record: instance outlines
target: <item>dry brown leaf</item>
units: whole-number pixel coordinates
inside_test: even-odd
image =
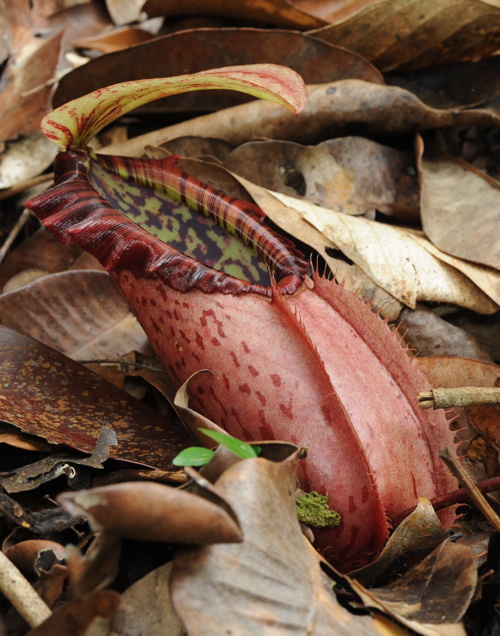
[[[150,33],[138,27],[126,27],[122,29],[118,29],[93,36],[83,37],[73,39],[72,44],[74,48],[89,49],[98,51],[104,54],[116,52],[152,39],[154,36]]]
[[[56,634],[72,634],[72,636],[85,636],[90,628],[96,629],[95,623],[96,619],[100,619],[100,629],[106,628],[120,603],[120,595],[116,592],[109,590],[100,590],[81,598],[69,601],[56,609],[51,616],[37,627],[29,631],[26,636],[50,636]]]
[[[122,603],[113,618],[111,632],[121,636],[154,635],[183,636],[185,632],[183,625],[173,609],[168,591],[173,562],[169,562],[151,572],[127,588],[122,595]]]
[[[406,343],[421,356],[458,356],[492,362],[492,358],[470,334],[446,321],[426,306],[417,304],[416,310],[412,310],[407,308],[403,309],[399,317],[400,322],[398,328]]]
[[[382,552],[374,562],[350,573],[349,576],[363,585],[372,587],[374,583],[385,575],[393,567],[403,560],[407,560],[417,554],[424,554],[438,546],[446,539],[447,535],[429,500],[420,497],[417,506],[414,511],[403,520],[392,534]]]
[[[218,137],[236,145],[258,138],[281,139],[306,144],[313,144],[328,138],[349,134],[354,130],[361,131],[368,136],[404,133],[453,125],[499,126],[500,117],[486,110],[441,110],[428,107],[410,92],[397,87],[380,85],[356,79],[348,79],[309,87],[309,101],[305,109],[298,115],[292,115],[277,105],[262,101],[255,101],[196,118],[139,136],[120,144],[114,144],[101,149],[101,153],[134,156],[142,156],[146,145],[159,146],[174,138],[190,135]]]
[[[85,452],[93,452],[103,427],[111,428],[116,434],[119,444],[110,447],[110,456],[163,469],[170,469],[172,459],[184,448],[192,443],[192,439],[181,426],[102,379],[82,365],[43,344],[0,325],[0,346],[2,353],[0,360],[0,378],[3,388],[0,398],[0,419],[17,427],[24,431],[44,438],[52,443],[63,444]]]
[[[345,287],[366,301],[370,301],[374,311],[379,311],[383,317],[389,320],[396,320],[403,306],[400,302],[365,275],[356,265],[351,266],[342,260],[331,255],[338,252],[336,245],[310,224],[304,220],[302,213],[283,204],[267,190],[235,175],[249,194],[266,213],[271,220],[290,234],[317,251],[325,260],[332,273],[338,281],[343,283]]]
[[[421,246],[423,238],[418,242],[413,240],[412,234],[400,228],[375,222],[361,217],[354,217],[316,206],[285,195],[273,193],[276,198],[286,205],[300,211],[305,219],[328,238],[366,274],[380,286],[410,308],[415,308],[417,300],[448,302],[473,309],[481,313],[492,313],[498,310],[498,306],[473,283],[466,278],[462,273],[437,259]]]
[[[48,275],[17,290],[0,295],[0,323],[34,338],[62,352],[76,360],[103,359],[117,358],[133,350],[151,353],[147,337],[130,310],[125,300],[107,273],[89,270],[77,270]]]
[[[363,8],[379,0],[294,0],[294,5],[298,7],[302,10],[315,16],[329,23],[336,22],[343,20]]]
[[[465,632],[459,623],[469,606],[476,589],[477,581],[477,570],[474,553],[470,547],[446,540],[425,559],[395,581],[381,588],[364,589],[354,580],[353,587],[360,595],[367,607],[379,607],[389,615],[397,616],[405,624],[420,634],[432,633],[443,634]],[[407,624],[401,617],[408,620]]]
[[[12,277],[26,270],[37,270],[46,273],[53,273],[70,269],[96,269],[104,271],[99,262],[76,246],[65,246],[60,243],[50,234],[43,229],[40,229],[21,243],[16,249],[9,253],[0,266],[0,290],[8,291],[4,287]]]
[[[392,215],[394,208],[410,212],[411,218],[418,218],[418,190],[414,160],[407,154],[360,137],[344,137],[323,142],[316,146],[304,146],[284,141],[249,142],[235,149],[224,162],[227,168],[251,181],[269,189],[307,200],[313,203],[348,214],[363,215],[374,218],[375,210]]]
[[[356,51],[385,72],[397,68],[415,69],[484,57],[496,51],[500,45],[499,35],[500,9],[478,0],[381,0],[340,22],[312,31],[315,37],[322,38]]]
[[[242,541],[242,535],[236,518],[222,496],[207,482],[207,489],[210,488],[209,499],[196,495],[181,489],[150,482],[126,482],[75,492],[63,493],[57,497],[60,505],[73,516],[86,516],[94,530],[107,530],[116,535],[134,540],[194,544],[233,543]]]
[[[306,83],[313,84],[351,78],[377,83],[384,83],[381,74],[370,64],[355,53],[294,31],[242,28],[213,28],[209,29],[193,29],[169,34],[110,55],[98,57],[61,78],[54,97],[54,106],[58,106],[82,95],[118,82],[151,77],[167,77],[238,64],[271,63],[286,65],[300,74]],[[207,112],[247,102],[252,98],[237,91],[212,91],[194,92],[177,95],[142,108],[142,112]]]
[[[294,3],[286,0],[213,0],[209,3],[204,0],[192,0],[188,3],[180,3],[176,0],[147,0],[139,3],[148,16],[164,16],[169,18],[180,15],[206,15],[247,20],[260,21],[282,27],[298,29],[316,28],[325,22],[294,7]],[[108,7],[111,2],[115,5],[119,0],[108,0]]]
[[[441,250],[457,257],[485,265],[500,270],[500,184],[472,166],[453,159],[439,158],[429,158],[423,157],[421,167],[421,212],[423,228],[430,240]]]
[[[191,636],[218,636],[227,630],[243,635],[268,634],[288,636],[291,632],[321,635],[350,636],[399,633],[379,630],[377,621],[368,616],[355,616],[338,604],[335,597],[328,589],[328,579],[321,571],[317,554],[302,535],[295,513],[295,488],[298,459],[296,452],[278,464],[261,458],[239,461],[228,468],[216,482],[217,488],[233,507],[241,523],[244,539],[241,544],[223,544],[190,549],[178,554],[175,561],[171,584],[173,605]]]
[[[25,45],[14,61],[9,64],[6,71],[7,77],[7,84],[0,93],[0,111],[2,115],[2,123],[0,129],[0,141],[16,139],[20,136],[39,132],[39,126],[42,118],[50,109],[52,89],[52,81],[55,75],[61,51],[62,32],[60,32],[45,40],[33,37],[31,41]]]

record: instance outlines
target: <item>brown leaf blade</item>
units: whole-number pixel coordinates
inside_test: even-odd
[[[468,60],[489,55],[499,47],[498,26],[500,22],[500,9],[479,0],[384,0],[370,5],[343,21],[312,31],[314,35],[356,51],[385,71],[397,68],[417,69],[438,64],[444,64]]]
[[[133,350],[149,352],[148,340],[123,297],[109,276],[104,272],[88,270],[76,270],[46,276],[17,290],[0,295],[0,322],[5,326],[35,338],[75,359],[116,358]]]
[[[85,452],[93,452],[102,427],[107,426],[115,431],[118,439],[118,446],[110,446],[110,456],[116,458],[162,468],[169,467],[174,456],[192,442],[190,436],[158,413],[102,379],[84,367],[51,348],[5,327],[0,327],[0,348],[2,352],[0,363],[0,382],[3,388],[0,398],[0,418],[26,432],[43,437],[52,443],[65,444]]]

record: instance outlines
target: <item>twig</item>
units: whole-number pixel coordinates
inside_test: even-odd
[[[420,393],[417,398],[421,409],[431,408],[436,409],[458,407],[479,406],[493,404],[500,404],[500,388],[470,387],[459,387],[457,388],[438,388],[434,389],[430,392]]]
[[[16,222],[8,236],[3,244],[0,249],[0,263],[2,262],[14,241],[19,233],[30,217],[31,213],[29,209],[24,209],[22,213],[18,218]]]
[[[430,502],[436,512],[452,505],[467,503],[470,499],[469,492],[463,487],[458,489],[436,497],[432,498]],[[481,493],[485,494],[500,490],[500,476],[489,478],[476,483],[476,486]],[[416,506],[412,506],[391,519],[392,526],[396,527],[408,516],[414,511]]]
[[[99,364],[113,366],[120,366],[122,365],[135,367],[148,370],[157,371],[164,374],[166,372],[160,367],[146,364],[118,359],[91,359],[87,360],[78,360],[79,363],[84,364]]]
[[[24,620],[28,623],[31,628],[35,628],[51,616],[52,612],[42,599],[27,580],[10,560],[0,550],[0,591],[10,602]]]
[[[51,183],[54,179],[54,172],[50,173],[47,173],[30,178],[14,185],[6,189],[0,190],[0,201],[11,197],[22,192],[31,187],[45,183]]]
[[[452,455],[448,448],[438,454],[448,467],[451,473],[456,477],[459,482],[467,491],[470,498],[486,519],[496,531],[500,531],[500,519],[473,481],[460,465],[458,461]]]

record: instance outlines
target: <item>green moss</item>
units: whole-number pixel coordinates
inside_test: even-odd
[[[340,521],[340,514],[328,508],[328,495],[321,495],[315,491],[308,493],[299,492],[296,498],[296,504],[297,514],[299,521],[313,527],[335,527],[339,525]]]

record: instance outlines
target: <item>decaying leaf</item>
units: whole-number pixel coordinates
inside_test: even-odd
[[[406,210],[415,219],[418,214],[418,191],[414,163],[408,155],[360,137],[343,137],[324,142],[316,146],[303,146],[289,142],[270,141],[266,142],[250,142],[242,145],[229,154],[224,163],[227,168],[253,182],[269,189],[307,200],[311,202],[343,213],[373,217],[376,210],[391,215],[397,210]]]
[[[426,240],[418,236],[418,242],[413,238],[414,234],[397,227],[343,214],[317,206],[298,199],[277,193],[273,193],[274,197],[287,207],[290,215],[297,215],[314,226],[376,283],[407,306],[414,308],[418,300],[429,300],[452,303],[470,308],[483,313],[493,313],[498,310],[498,305],[456,269],[437,259],[420,245]],[[246,184],[254,197],[258,200],[257,187]],[[274,220],[274,212],[263,205],[267,214]],[[287,225],[281,225],[284,229],[294,234]]]
[[[0,295],[0,323],[38,340],[77,360],[116,358],[133,350],[150,353],[147,338],[116,286],[105,272],[86,270],[76,270],[49,275],[17,290]]]
[[[484,348],[480,346],[476,339],[465,331],[451,324],[423,304],[417,303],[416,309],[412,310],[408,308],[403,309],[400,315],[399,331],[411,348],[415,350],[421,356],[458,356],[492,362],[492,358]]]
[[[0,419],[19,427],[21,430],[43,437],[53,443],[65,444],[82,451],[93,452],[103,424],[116,431],[119,445],[110,447],[110,456],[161,468],[169,467],[171,459],[192,442],[190,436],[180,428],[169,423],[168,419],[97,376],[83,366],[51,348],[7,328],[0,327],[0,346],[3,354],[0,363],[0,381],[3,387],[0,397]]]

